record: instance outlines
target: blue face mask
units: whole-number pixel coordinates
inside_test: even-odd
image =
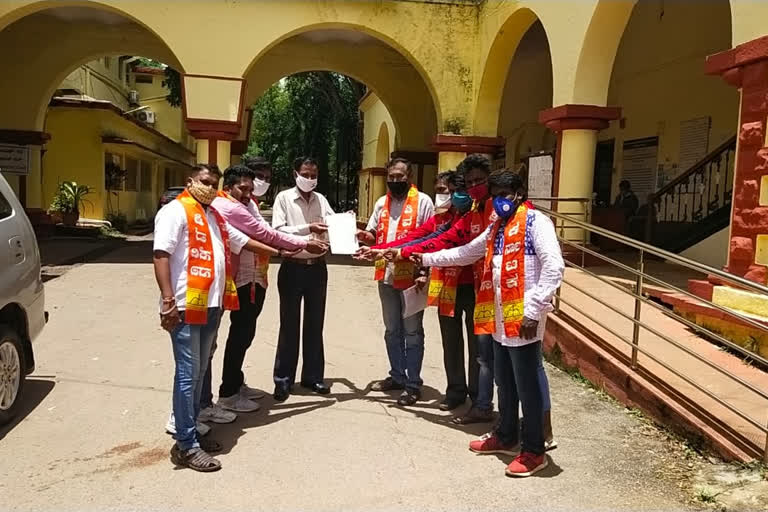
[[[463,191],[454,191],[451,197],[451,202],[453,206],[457,209],[462,212],[469,210],[471,208],[473,201],[471,197],[467,192]]]
[[[504,219],[508,219],[514,214],[517,209],[518,203],[503,196],[496,196],[493,200],[493,204],[495,212],[499,218]]]

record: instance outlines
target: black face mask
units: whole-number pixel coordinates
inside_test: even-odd
[[[393,196],[400,198],[405,196],[410,188],[410,184],[407,182],[394,182],[388,181],[387,184],[389,190]]]

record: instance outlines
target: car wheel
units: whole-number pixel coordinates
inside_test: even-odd
[[[25,381],[25,371],[24,350],[18,333],[6,326],[0,326],[0,425],[7,423],[14,417],[20,405]]]

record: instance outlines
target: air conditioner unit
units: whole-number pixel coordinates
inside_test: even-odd
[[[139,104],[139,92],[136,90],[130,90],[128,96],[129,102],[131,106],[138,106]]]
[[[155,112],[148,109],[147,109],[136,112],[136,118],[143,123],[153,125],[155,122]]]

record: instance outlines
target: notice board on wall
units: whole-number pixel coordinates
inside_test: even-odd
[[[623,145],[622,166],[622,179],[630,182],[632,189],[642,205],[646,202],[647,195],[655,191],[658,154],[658,136],[624,141]]]
[[[531,156],[528,160],[528,196],[532,198],[543,197],[552,197],[553,174],[554,162],[553,156],[548,153],[543,155]],[[535,205],[550,209],[551,207],[551,201],[545,200],[533,201]]]
[[[11,144],[0,144],[0,171],[7,174],[26,175],[29,173],[29,148],[26,146]]]

